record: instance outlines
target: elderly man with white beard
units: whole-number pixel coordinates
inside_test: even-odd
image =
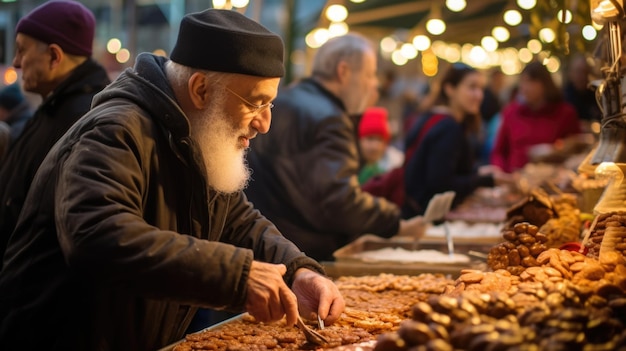
[[[156,350],[182,337],[198,307],[248,312],[259,321],[274,321],[285,317],[288,324],[294,324],[299,313],[308,318],[318,315],[329,325],[338,319],[346,305],[340,293],[316,261],[306,256],[249,203],[242,191],[250,175],[244,159],[251,138],[270,129],[271,107],[283,72],[283,40],[259,24],[232,10],[208,10],[184,16],[171,60],[145,53],[138,56],[135,65],[94,98],[92,108],[53,148],[38,171],[10,241],[0,277],[0,350]]]

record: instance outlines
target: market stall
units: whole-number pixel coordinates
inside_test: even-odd
[[[307,323],[327,340],[323,343],[310,343],[298,327],[285,325],[285,320],[273,323],[257,323],[250,315],[241,315],[200,332],[188,335],[184,340],[161,351],[230,350],[374,350],[614,350],[626,348],[626,185],[623,181],[626,159],[621,152],[626,129],[621,110],[619,54],[608,57],[611,65],[603,92],[604,117],[600,145],[592,150],[582,149],[584,174],[576,174],[568,165],[568,155],[560,154],[558,159],[542,156],[540,161],[553,163],[531,164],[522,171],[519,192],[481,190],[443,217],[443,222],[429,227],[424,237],[418,241],[399,238],[383,239],[366,235],[335,252],[336,261],[324,263],[329,276],[335,280],[346,301],[345,312],[337,323],[326,327],[312,320]],[[612,0],[604,2],[590,1],[602,11],[613,28],[609,51],[621,53],[621,31],[616,21],[624,16],[623,6]],[[589,188],[603,192],[602,198],[589,198]]]

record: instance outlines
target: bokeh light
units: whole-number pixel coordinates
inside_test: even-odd
[[[439,35],[446,31],[446,27],[445,22],[440,19],[429,19],[426,24],[426,28],[428,32],[434,35]]]
[[[501,26],[497,26],[492,29],[492,36],[497,40],[500,42],[504,42],[506,41],[510,38],[510,34],[509,30],[505,27]]]
[[[111,38],[107,43],[106,47],[108,52],[112,54],[116,54],[122,47],[122,45],[121,41],[117,38]]]
[[[412,43],[415,48],[420,51],[424,51],[428,49],[431,45],[431,41],[429,37],[425,35],[418,35],[413,38]]]
[[[515,10],[507,10],[504,14],[503,18],[504,18],[505,23],[506,23],[511,26],[516,26],[520,24],[522,20],[522,16],[519,11]]]
[[[327,19],[333,22],[340,22],[344,21],[347,17],[348,16],[348,12],[345,6],[337,4],[335,4],[328,7],[325,12]]]
[[[125,63],[129,61],[130,59],[130,52],[128,49],[122,48],[124,49],[120,49],[116,54],[116,60],[120,63]]]

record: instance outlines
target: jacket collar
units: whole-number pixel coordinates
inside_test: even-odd
[[[89,58],[74,69],[67,78],[63,81],[47,96],[42,101],[41,106],[44,108],[48,106],[53,107],[66,97],[71,95],[91,93],[102,90],[106,85],[110,83],[107,73],[103,67],[93,60]]]
[[[184,138],[189,138],[190,129],[188,120],[177,101],[165,73],[166,58],[147,53],[143,53],[137,56],[135,67],[127,69],[109,86],[94,97],[94,106],[114,98],[121,98],[131,100],[172,134],[174,141],[179,141]]]
[[[347,111],[344,104],[342,100],[327,89],[323,86],[320,82],[313,78],[307,78],[303,80],[303,83],[312,85],[319,90],[322,94],[326,96],[343,111],[347,113]]]

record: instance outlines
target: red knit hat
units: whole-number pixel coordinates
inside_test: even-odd
[[[363,137],[373,135],[382,137],[385,141],[389,141],[390,137],[390,128],[388,122],[388,114],[387,109],[380,107],[370,107],[364,112],[359,124],[359,137]]]
[[[95,32],[95,18],[92,12],[83,5],[77,1],[59,0],[45,2],[34,9],[19,21],[16,28],[16,33],[22,33],[48,44],[58,44],[66,53],[81,56],[91,56],[94,36]]]

